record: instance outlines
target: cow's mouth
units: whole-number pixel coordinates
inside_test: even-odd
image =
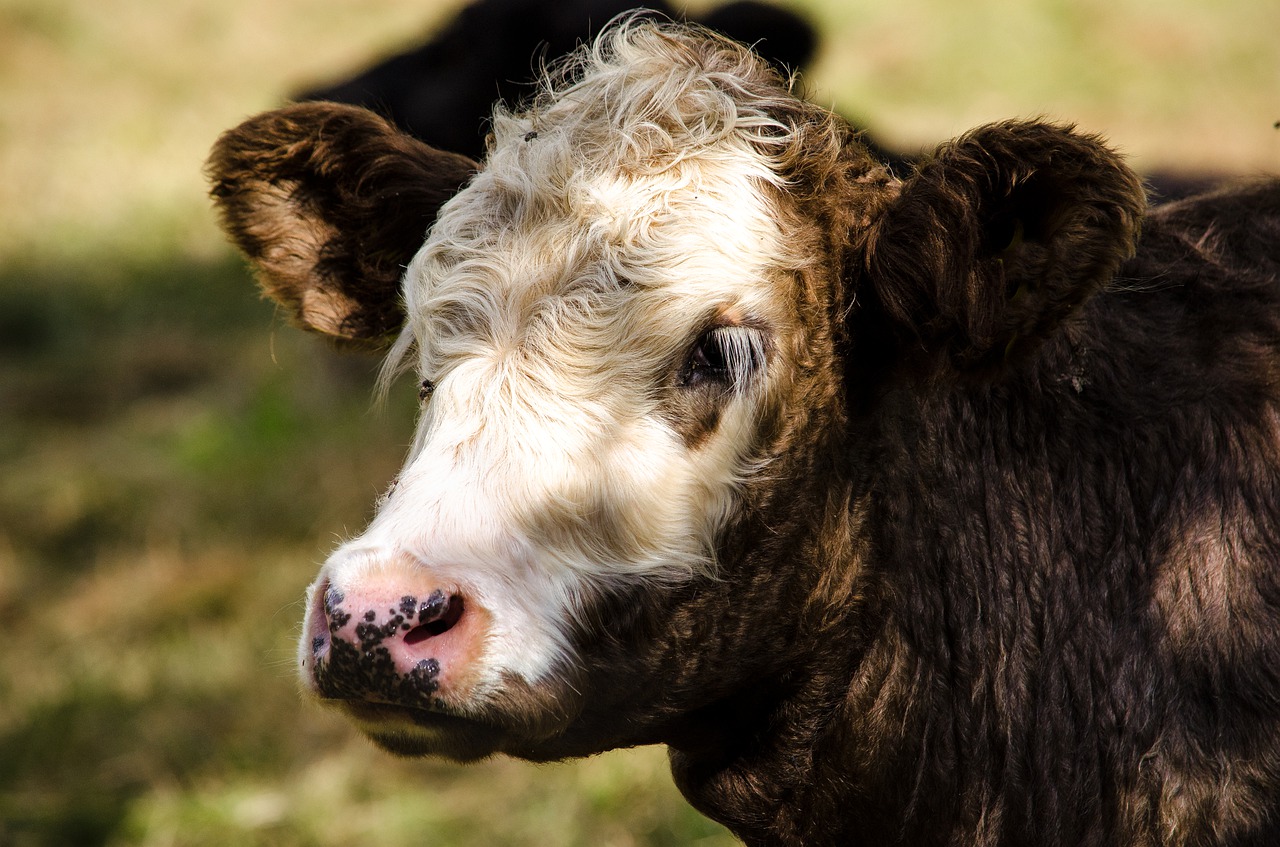
[[[330,701],[349,716],[360,730],[379,746],[394,754],[407,757],[442,756],[461,761],[470,761],[488,756],[503,749],[508,734],[492,724],[443,712],[388,704],[356,701]]]

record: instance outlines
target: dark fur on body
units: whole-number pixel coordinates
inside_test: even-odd
[[[575,634],[576,660],[548,690],[513,690],[492,725],[470,725],[465,757],[493,750],[542,761],[644,743],[668,743],[677,784],[693,804],[754,845],[1260,845],[1280,843],[1280,187],[1273,181],[1146,211],[1139,181],[1098,139],[1039,123],[994,124],[941,148],[903,182],[890,177],[836,119],[797,103],[794,121],[816,127],[788,164],[792,190],[778,202],[789,236],[817,259],[800,271],[785,402],[762,420],[754,449],[773,462],[744,486],[740,511],[720,539],[718,576],[669,588],[641,587],[598,601]],[[228,135],[210,160],[229,229],[243,241],[243,217],[262,188],[252,123]],[[275,205],[280,229],[342,228],[345,211],[308,202],[310,175],[289,175],[294,201]],[[314,105],[287,112],[307,125],[342,107]],[[415,221],[435,215],[434,199],[415,211]],[[746,85],[778,86],[766,70]],[[436,154],[409,150],[427,169]]]
[[[867,604],[855,626],[875,626],[835,733],[816,749],[841,753],[815,769],[862,785],[840,792],[839,806],[866,805],[847,834],[873,844],[1280,844],[1280,639],[1280,382],[1280,187],[1274,185],[1186,202],[1148,216],[1137,256],[1122,267],[1113,283],[1034,355],[989,380],[892,381],[876,416],[870,480],[872,554],[860,581],[879,602]]]

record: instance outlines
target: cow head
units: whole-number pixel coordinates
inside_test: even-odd
[[[225,228],[256,265],[266,290],[303,326],[340,339],[390,347],[389,368],[413,369],[421,386],[422,413],[410,455],[367,529],[335,550],[312,587],[299,659],[305,690],[345,711],[375,740],[394,751],[469,759],[497,751],[544,759],[657,740],[695,748],[774,708],[821,664],[855,662],[820,648],[822,631],[872,611],[858,584],[868,553],[863,519],[877,455],[860,436],[874,404],[850,373],[895,361],[992,377],[1035,351],[1114,270],[1133,242],[1143,194],[1132,174],[1095,140],[1046,124],[1008,124],[982,129],[944,148],[903,183],[873,160],[841,120],[792,96],[772,70],[743,47],[698,30],[636,22],[613,27],[525,112],[497,111],[484,166],[416,143],[365,111],[317,102],[254,117],[219,140],[209,164]]]

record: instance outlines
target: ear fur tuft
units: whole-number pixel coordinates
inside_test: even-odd
[[[1112,277],[1121,262],[1133,253],[1146,203],[1139,178],[1099,140],[1067,128],[1036,122],[1009,122],[983,127],[942,147],[904,183],[899,194],[867,231],[862,246],[868,294],[909,346],[943,358],[960,371],[997,366],[1030,352]]]
[[[221,135],[205,165],[223,229],[254,265],[265,293],[285,307],[296,324],[339,340],[375,346],[385,345],[403,322],[398,286],[405,266],[420,247],[441,206],[468,181],[478,166],[469,159],[432,148],[411,138],[368,110],[330,103],[304,103],[264,113]]]

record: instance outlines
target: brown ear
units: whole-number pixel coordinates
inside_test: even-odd
[[[1032,350],[1069,315],[1110,280],[1123,260],[1132,255],[1146,204],[1141,182],[1119,157],[1097,139],[1066,128],[1035,122],[1010,122],[983,127],[944,146],[902,185],[900,194],[873,223],[862,246],[867,286],[860,286],[859,299],[876,303],[882,320],[886,316],[908,348],[942,356],[960,371],[1002,364]]]
[[[286,308],[297,325],[346,341],[380,345],[389,340],[404,321],[398,292],[403,269],[420,247],[441,206],[468,181],[478,166],[465,157],[437,150],[407,136],[368,110],[330,103],[304,103],[261,114],[220,136],[206,166],[224,230],[255,266],[264,292]]]

